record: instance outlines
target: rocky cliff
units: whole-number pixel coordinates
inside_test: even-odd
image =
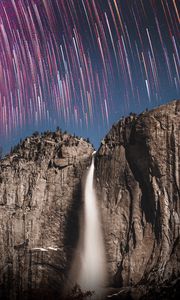
[[[67,134],[63,134],[58,130],[54,133],[47,133],[42,135],[35,134],[21,143],[12,153],[0,161],[0,299],[31,299],[37,297],[39,300],[43,293],[43,299],[56,299],[66,278],[74,249],[77,241],[78,231],[78,218],[79,208],[81,204],[81,181],[84,171],[90,163],[93,150],[92,146],[81,138],[73,137]]]
[[[180,243],[179,239],[180,227],[180,101],[173,101],[173,102],[137,116],[133,114],[114,125],[101,144],[101,146],[96,156],[96,183],[98,195],[104,219],[104,226],[109,272],[112,283],[116,286],[130,286],[136,284],[161,283],[178,277],[180,272]]]
[[[137,116],[133,114],[114,125],[102,142],[95,158],[95,183],[102,214],[110,284],[116,287],[152,284],[165,284],[173,281],[169,291],[179,284],[177,280],[180,270],[180,244],[179,240],[180,220],[180,101],[173,102]],[[0,161],[0,299],[60,299],[60,294],[68,273],[78,238],[79,228],[79,215],[82,194],[81,187],[82,177],[90,163],[93,148],[88,142],[61,132],[58,130],[54,133],[38,134],[26,139],[9,155]],[[149,291],[150,298],[142,299],[154,299],[158,294],[154,288]],[[138,295],[134,292],[137,300],[148,291],[142,289]]]

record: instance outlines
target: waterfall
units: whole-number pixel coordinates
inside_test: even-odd
[[[67,289],[71,290],[73,286],[78,285],[83,292],[91,291],[96,292],[92,299],[101,299],[103,296],[103,287],[105,286],[106,278],[106,267],[105,250],[104,243],[103,234],[101,226],[101,218],[97,201],[96,193],[93,182],[94,176],[94,153],[93,153],[91,165],[88,171],[85,182],[84,189],[84,194],[83,213],[81,217],[79,242],[78,243],[74,259],[68,280],[68,285]]]
[[[79,273],[77,279],[77,283],[80,285],[81,289],[86,291],[88,290],[95,291],[97,294],[103,286],[105,282],[106,273],[105,260],[105,251],[104,246],[103,235],[101,225],[101,219],[97,202],[96,194],[93,183],[94,173],[94,153],[92,157],[92,162],[88,172],[85,184],[84,199],[84,214],[83,223],[85,223],[80,225],[83,226],[83,230],[81,231],[80,244],[80,268]]]

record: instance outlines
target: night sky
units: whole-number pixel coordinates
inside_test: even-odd
[[[179,49],[179,9],[177,0],[0,0],[0,143],[5,152],[20,140],[36,131],[55,130],[57,126],[72,133],[85,137],[89,137],[93,144],[97,147],[105,134],[114,122],[133,111],[138,113],[174,99],[180,98],[180,85],[179,70],[180,66]]]

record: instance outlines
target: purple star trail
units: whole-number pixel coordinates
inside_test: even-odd
[[[132,111],[138,111],[147,107],[151,107],[179,96],[180,86],[179,69],[180,65],[179,50],[179,18],[178,0],[156,0],[75,0],[0,0],[0,144],[9,143],[14,136],[19,138],[27,132],[43,128],[54,128],[58,125],[73,132],[80,132],[86,135],[98,136],[102,136],[109,126],[123,114]]]

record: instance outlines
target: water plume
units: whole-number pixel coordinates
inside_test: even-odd
[[[106,276],[106,269],[105,250],[104,245],[103,234],[101,226],[101,218],[97,201],[96,193],[93,182],[94,176],[94,153],[92,157],[92,162],[87,174],[84,191],[84,201],[83,214],[81,222],[81,231],[73,268],[73,279],[71,278],[73,282],[79,285],[82,291],[94,291],[96,296],[95,297],[100,295],[103,288],[105,284]]]

